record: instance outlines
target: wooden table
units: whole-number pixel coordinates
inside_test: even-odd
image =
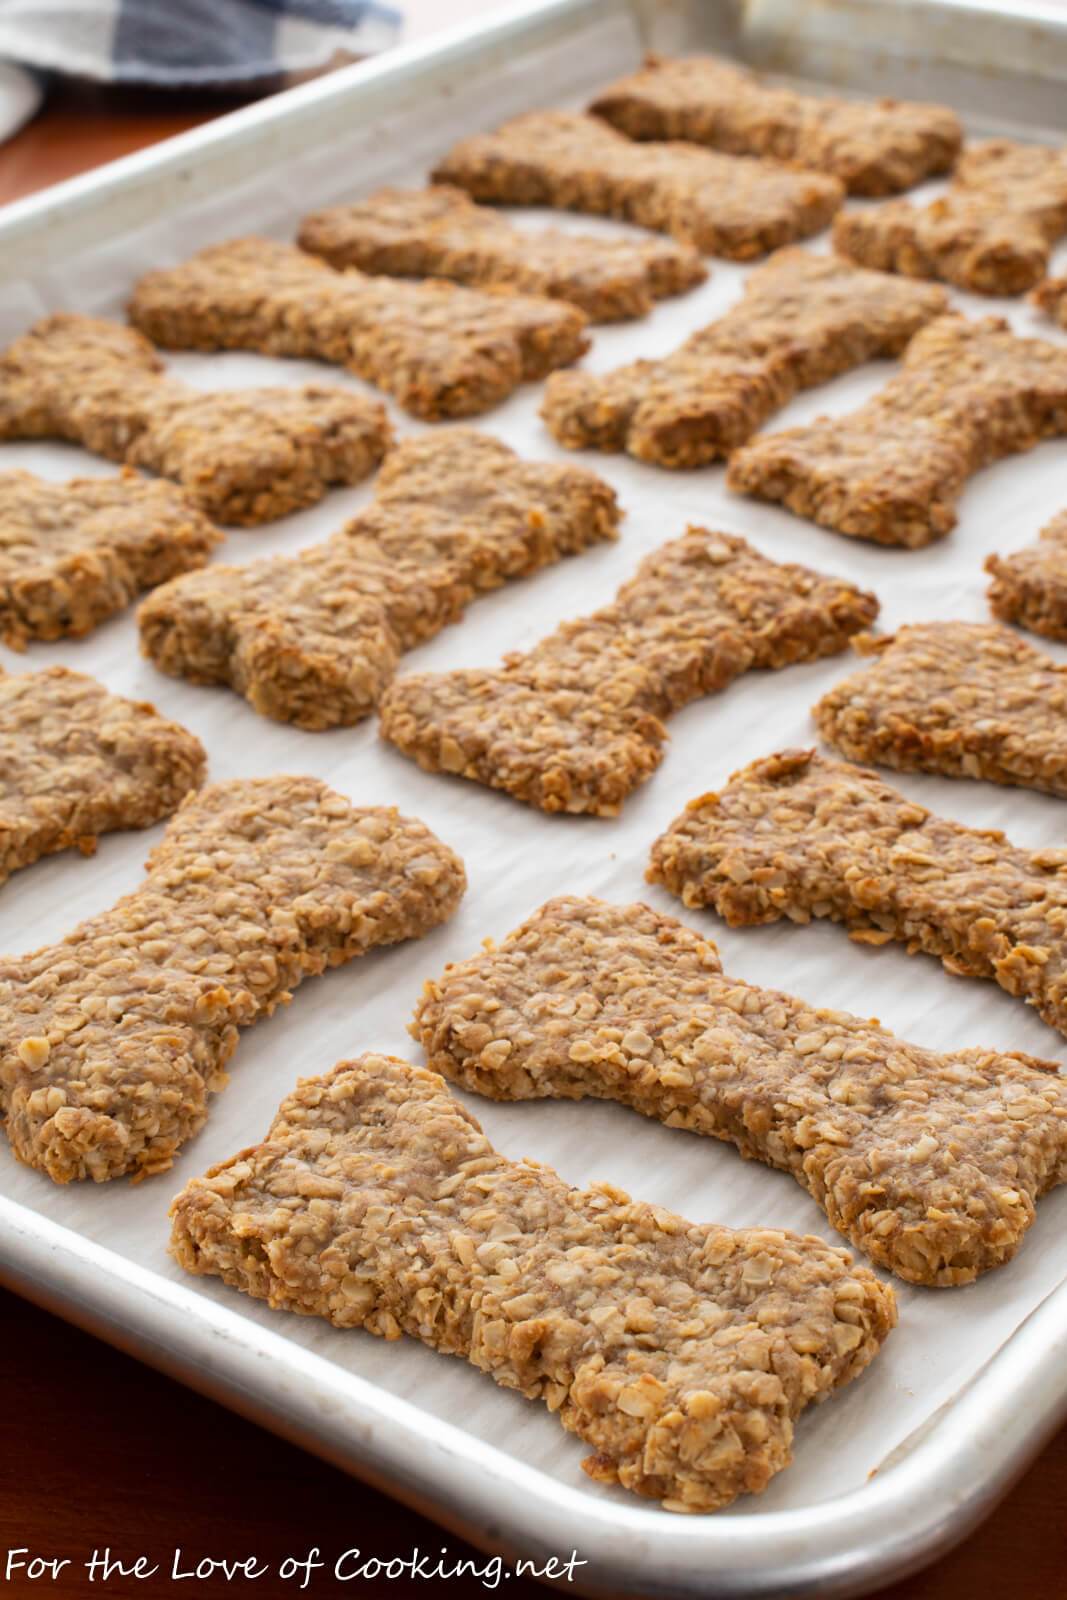
[[[194,1600],[233,1600],[245,1593],[267,1600],[289,1593],[342,1594],[412,1600],[429,1593],[461,1600],[493,1593],[477,1578],[412,1583],[369,1580],[341,1585],[317,1571],[307,1588],[216,1576],[177,1587],[169,1569],[178,1546],[188,1567],[203,1557],[257,1558],[275,1570],[285,1555],[303,1557],[313,1545],[332,1560],[353,1546],[380,1557],[420,1551],[485,1561],[423,1518],[0,1290],[0,1594],[79,1600],[97,1593],[151,1597],[170,1591]],[[882,1593],[882,1600],[1055,1600],[1067,1593],[1067,1430],[1063,1431],[985,1526],[960,1549],[924,1573]],[[179,95],[164,98],[69,92],[56,96],[36,122],[0,150],[0,200],[7,200],[194,125],[237,102]],[[3,1582],[4,1555],[15,1546],[72,1563],[53,1580]],[[109,1545],[113,1556],[161,1568],[151,1579],[120,1578],[88,1588],[82,1563]],[[539,1585],[515,1577],[499,1587],[512,1600],[536,1600],[547,1592]]]

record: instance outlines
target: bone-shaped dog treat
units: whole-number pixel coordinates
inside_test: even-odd
[[[1037,284],[1047,272],[1052,244],[1067,231],[1067,150],[1003,140],[992,140],[970,146],[961,157],[946,195],[921,208],[905,200],[837,215],[834,224],[834,246],[840,253],[867,266],[922,278],[939,278],[968,290],[993,295],[1017,295]]]
[[[1016,337],[1001,318],[971,321],[952,315],[938,318],[915,335],[904,356],[903,369],[872,400],[854,412],[755,439],[731,456],[727,481],[733,489],[786,505],[792,511],[840,533],[916,549],[943,537],[956,523],[956,501],[972,473],[1009,454],[1027,450],[1043,439],[1067,433],[1067,349],[1043,341]]]
[[[152,706],[113,695],[93,679],[57,666],[33,673],[9,675],[0,670],[0,881],[45,855],[73,848],[92,855],[100,834],[118,829],[148,827],[170,814],[203,779],[207,759],[199,741],[183,727],[160,716]]]
[[[679,895],[687,907],[711,905],[732,926],[826,917],[844,923],[854,940],[877,946],[895,939],[940,958],[951,973],[993,979],[1009,992],[1026,998],[1049,1024],[1067,1035],[1067,853],[1057,847],[1029,852],[1012,846],[999,831],[974,829],[935,816],[867,770],[808,752],[788,751],[751,764],[734,775],[722,791],[697,798],[654,845],[649,877]]]
[[[753,73],[732,63],[709,56],[667,59],[651,56],[640,71],[614,83],[597,96],[590,109],[634,139],[686,139],[734,154],[760,156],[834,174],[851,193],[872,196],[898,192],[951,167],[963,140],[959,120],[949,107],[889,100],[859,102],[804,94],[763,84]]]
[[[0,474],[0,639],[12,649],[22,650],[29,640],[84,636],[147,589],[177,575],[202,566],[223,535],[169,482],[145,480],[128,469],[116,478],[75,479],[59,485],[19,470]]]
[[[1067,642],[1067,512],[1061,512],[1043,529],[1037,542],[1005,557],[995,554],[987,558],[984,568],[994,576],[988,591],[991,608],[996,616],[1050,638]]]
[[[70,440],[108,458],[148,469],[179,482],[191,500],[219,521],[255,525],[317,502],[332,485],[358,483],[376,467],[389,443],[390,431],[383,406],[335,386],[316,385],[217,392],[199,391],[164,375],[159,356],[137,332],[114,323],[73,314],[58,314],[39,321],[0,356],[0,439],[51,438]]]
[[[794,1424],[806,1405],[822,1400],[869,1365],[896,1320],[894,1295],[867,1269],[812,1236],[692,1223],[602,1183],[579,1191],[543,1164],[505,1159],[436,1075],[389,1056],[365,1055],[305,1081],[282,1105],[265,1141],[192,1181],[174,1202],[173,1253],[187,1271],[215,1276],[276,1308],[321,1316],[340,1328],[362,1328],[388,1339],[407,1334],[446,1354],[463,1357],[503,1386],[542,1401],[595,1452],[583,1465],[590,1476],[659,1500],[672,1511],[710,1511],[764,1487],[791,1459]]]
[[[572,362],[588,347],[584,315],[574,307],[547,298],[468,289],[440,281],[410,283],[354,272],[336,273],[322,261],[293,247],[265,239],[247,238],[208,248],[177,267],[150,272],[137,283],[129,308],[130,319],[156,343],[170,348],[210,350],[237,349],[322,360],[344,366],[389,393],[408,411],[427,420],[480,413],[501,402],[523,381],[543,378],[549,370]]]
[[[200,683],[229,683],[265,715],[313,729],[353,723],[371,712],[394,671],[400,655],[460,618],[467,603],[479,594],[614,536],[620,514],[611,488],[590,472],[568,466],[524,462],[497,440],[465,429],[407,440],[390,453],[376,483],[376,500],[330,540],[297,554],[234,567],[215,566],[159,588],[138,612],[143,650],[162,669]]]
[[[444,184],[421,190],[384,189],[357,203],[332,207],[304,218],[299,234],[299,245],[339,269],[356,268],[366,273],[405,277],[436,276],[475,286],[501,286],[571,302],[595,322],[609,322],[647,315],[655,300],[680,293],[705,280],[707,273],[696,251],[666,240],[610,239],[552,229],[534,231],[517,228],[497,212],[475,204],[464,191]]]
[[[853,267],[836,259],[795,248],[780,251],[749,275],[742,299],[721,318],[691,335],[677,350],[662,359],[637,361],[603,374],[579,371],[551,376],[541,412],[557,441],[568,447],[619,450],[666,467],[693,467],[720,457],[741,444],[801,389],[815,386],[873,357],[899,355],[918,329],[947,308],[945,291]]]
[[[478,135],[459,142],[433,172],[434,181],[458,185],[477,200],[552,207],[618,217],[670,235],[706,254],[746,260],[824,229],[843,201],[843,188],[835,178],[815,172],[792,172],[774,164],[700,149],[686,143],[635,144],[595,117],[563,112],[536,112],[511,120],[493,133]]]
[[[746,1156],[790,1173],[824,1210],[833,1226],[880,1265],[913,1282],[942,1286],[964,1283],[1011,1258],[1032,1222],[1037,1197],[1067,1177],[1067,1084],[1052,1064],[973,1048],[942,1055],[902,1041],[877,1024],[724,975],[715,947],[681,924],[646,907],[567,897],[549,902],[509,936],[427,984],[412,1028],[434,1069],[490,1099],[597,1098],[617,1100],[668,1125],[731,1142]]]
[[[206,1118],[209,1094],[222,1088],[240,1029],[271,1013],[302,980],[383,945],[421,936],[451,915],[466,885],[462,862],[423,825],[386,807],[357,808],[315,779],[287,776],[216,784],[184,804],[149,860],[144,885],[52,947],[0,962],[0,1103],[14,1154],[58,1182],[161,1172]]]
[[[799,565],[774,563],[736,536],[693,528],[648,556],[611,604],[585,618],[565,623],[527,654],[507,656],[501,669],[414,675],[394,681],[381,700],[381,733],[427,770],[456,774],[501,789],[544,811],[617,815],[624,798],[658,767],[667,735],[661,719],[696,698],[723,690],[736,676],[753,668],[776,668],[837,653],[879,610],[875,596]]]
[[[857,638],[857,653],[875,657],[869,667],[835,685],[812,710],[822,736],[850,759],[875,763],[907,771],[922,771],[1026,787],[1067,796],[1067,670],[1000,624],[937,622],[902,626],[894,636]]]

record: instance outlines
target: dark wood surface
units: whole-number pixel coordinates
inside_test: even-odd
[[[213,117],[248,103],[248,97],[179,92],[104,89],[89,84],[56,86],[49,92],[44,109],[11,140],[0,145],[0,205],[187,130]]]
[[[181,1580],[171,1578],[172,1553],[180,1546],[187,1567],[203,1558],[256,1559],[274,1572],[287,1555],[302,1558],[315,1545],[330,1563],[353,1546],[380,1558],[448,1550],[448,1561],[485,1560],[419,1516],[28,1304],[0,1290],[0,1594],[74,1600],[101,1594],[152,1596],[166,1592],[201,1600],[308,1593],[417,1599],[431,1593],[460,1600],[505,1591],[510,1600],[535,1600],[545,1589],[515,1576],[492,1590],[477,1578],[416,1582],[367,1579],[339,1585],[326,1570],[314,1573],[307,1589],[272,1578]],[[882,1593],[880,1600],[1053,1600],[1067,1596],[1067,1429],[1055,1439],[1008,1499],[962,1547],[924,1573]],[[69,91],[53,98],[39,118],[0,151],[0,200],[8,200],[190,127],[238,103],[233,98],[120,96],[110,93]],[[83,1563],[106,1548],[129,1563],[140,1557],[160,1571],[146,1579],[113,1577],[90,1585]],[[32,1583],[20,1572],[4,1583],[6,1552],[16,1547],[72,1565]]]

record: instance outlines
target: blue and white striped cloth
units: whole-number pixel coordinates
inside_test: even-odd
[[[105,82],[169,86],[236,85],[323,68],[338,54],[357,56],[373,53],[397,42],[402,15],[379,0],[0,0],[0,58],[32,67]]]

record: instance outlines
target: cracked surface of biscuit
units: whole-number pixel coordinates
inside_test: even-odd
[[[592,1477],[661,1501],[671,1511],[709,1512],[763,1488],[791,1459],[795,1421],[808,1404],[823,1400],[869,1365],[896,1321],[895,1296],[867,1269],[812,1236],[692,1223],[603,1183],[577,1190],[547,1166],[501,1156],[437,1075],[391,1057],[365,1054],[299,1086],[283,1103],[266,1139],[190,1183],[173,1203],[172,1252],[187,1271],[215,1276],[277,1309],[312,1315],[391,1339],[407,1334],[444,1353],[464,1358],[505,1387],[542,1402],[594,1452],[582,1465]]]
[[[899,355],[919,328],[946,309],[947,297],[939,288],[909,284],[794,247],[777,253],[748,276],[741,300],[720,318],[695,333],[665,358],[639,360],[600,375],[581,371],[554,374],[549,380],[541,413],[554,437],[566,447],[625,451],[639,459],[670,467],[693,467],[721,457],[745,441],[800,390],[820,384],[872,358]]]
[[[426,770],[454,774],[494,787],[544,811],[616,815],[626,797],[660,765],[667,735],[662,719],[696,698],[722,690],[739,674],[755,668],[779,668],[839,652],[878,612],[876,597],[848,583],[801,566],[772,562],[735,535],[694,528],[647,556],[610,605],[584,618],[564,623],[530,652],[506,657],[502,667],[413,675],[393,681],[381,701],[381,734]]]
[[[835,1228],[879,1265],[916,1284],[947,1286],[964,1283],[1012,1258],[1034,1218],[1037,1197],[1067,1177],[1067,1084],[1052,1064],[976,1048],[943,1055],[899,1039],[876,1023],[724,975],[715,946],[681,924],[641,904],[618,906],[588,898],[564,897],[547,903],[508,937],[426,984],[411,1031],[426,1049],[429,1065],[469,1090],[500,1100],[589,1097],[616,1100],[668,1126],[728,1141],[744,1155],[791,1174],[822,1208]]]
[[[956,525],[956,504],[969,477],[986,465],[1067,432],[1067,349],[1047,341],[1019,338],[1001,318],[970,321],[952,313],[931,322],[917,333],[905,351],[902,368],[876,396],[856,411],[754,439],[731,456],[727,480],[731,489],[783,504],[794,513],[840,533],[886,544],[918,549],[944,536]]]
[[[843,923],[856,941],[878,947],[894,939],[939,958],[950,973],[994,980],[1010,993],[1024,997],[1050,1025],[1067,1035],[1067,852],[1058,847],[1029,851],[1014,847],[1000,831],[976,829],[936,816],[889,785],[875,772],[807,751],[787,751],[756,762],[734,774],[721,792],[697,797],[653,846],[649,877],[680,897],[687,907],[712,906],[732,927],[825,917]]]
[[[1067,150],[999,139],[970,144],[957,163],[949,191],[924,207],[903,200],[837,215],[834,222],[834,245],[838,252],[866,266],[919,278],[938,278],[969,291],[993,295],[1017,295],[1039,283],[1047,272],[1052,246],[1067,230]]]
[[[23,650],[29,641],[84,636],[143,592],[174,576],[202,566],[223,535],[169,482],[146,480],[129,470],[115,478],[76,479],[57,484],[23,471],[0,472],[0,638],[10,649]]]
[[[434,181],[459,186],[478,200],[565,209],[618,217],[670,235],[706,254],[748,261],[780,246],[823,230],[841,205],[844,192],[838,180],[814,171],[793,172],[772,163],[722,154],[681,142],[636,145],[598,118],[570,112],[533,112],[511,120],[492,133],[476,135],[457,144],[434,171]]]
[[[358,808],[314,778],[279,776],[214,784],[184,804],[149,858],[143,885],[51,947],[0,961],[0,1104],[14,1155],[58,1183],[88,1178],[101,1182],[129,1173],[138,1177],[163,1171],[206,1118],[209,1095],[221,1089],[241,1030],[286,1002],[301,981],[386,944],[421,936],[452,914],[465,888],[464,864],[420,822],[383,807]]]
[[[178,482],[194,504],[221,522],[251,525],[271,520],[317,502],[331,486],[358,483],[375,468],[389,444],[390,430],[383,406],[334,386],[318,385],[201,392],[165,374],[159,356],[140,334],[118,323],[62,312],[38,321],[0,356],[0,439],[50,438],[71,441],[109,459],[144,468]]]
[[[496,439],[464,429],[406,440],[390,453],[376,483],[376,499],[337,535],[292,557],[277,557],[241,566],[214,566],[159,588],[139,610],[142,649],[163,670],[199,683],[228,683],[263,714],[313,730],[354,722],[371,713],[403,653],[462,617],[465,606],[478,595],[615,536],[620,513],[610,486],[583,468],[525,461]]]
[[[910,771],[921,771],[1032,788],[1067,796],[1067,670],[1001,624],[933,622],[902,626],[893,636],[859,637],[853,643],[858,653],[874,657],[869,666],[834,686],[813,709],[813,716],[824,738],[847,757]]]
[[[997,617],[1053,639],[1067,642],[1067,512],[1061,512],[1045,526],[1036,542],[1007,556],[989,555],[984,568],[993,576],[988,591],[991,609]]]
[[[668,59],[651,56],[640,70],[614,83],[598,95],[589,109],[634,139],[690,140],[728,153],[759,156],[829,173],[842,181],[850,193],[871,196],[895,193],[950,168],[962,144],[962,129],[956,113],[941,105],[883,99],[857,101],[812,95],[762,83],[755,74],[731,62],[708,56]]]
[[[149,272],[136,284],[129,306],[130,320],[156,343],[169,348],[207,350],[235,349],[320,360],[342,366],[392,395],[409,413],[428,420],[478,414],[505,400],[523,381],[538,380],[553,368],[573,362],[588,347],[584,314],[560,301],[508,292],[470,289],[442,281],[407,282],[350,271],[337,273],[316,257],[289,245],[254,236],[207,248],[179,266]]]
[[[436,276],[475,286],[498,286],[569,301],[595,322],[611,322],[647,315],[656,299],[676,295],[704,281],[708,274],[696,251],[666,240],[598,237],[548,229],[521,229],[492,209],[476,205],[464,191],[446,184],[419,190],[383,189],[359,202],[329,208],[305,217],[299,232],[298,245],[341,270],[353,267],[365,273],[404,277]]]
[[[207,756],[196,736],[158,714],[153,706],[114,695],[90,677],[56,666],[35,672],[9,676],[0,669],[0,885],[15,871],[51,853],[76,848],[86,855],[94,853],[98,836],[112,830],[148,827],[177,809],[183,798],[203,781]]]

